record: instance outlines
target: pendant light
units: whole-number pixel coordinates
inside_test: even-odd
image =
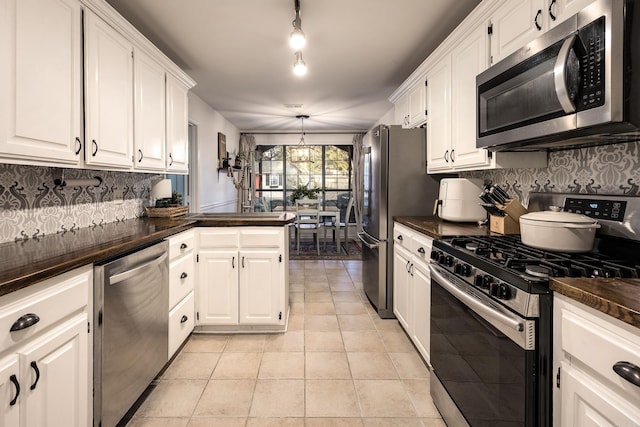
[[[294,62],[293,69],[294,74],[300,76],[305,75],[307,71],[307,67],[306,64],[302,58],[302,52],[300,51],[296,51],[298,52],[295,52],[296,57],[296,61]]]
[[[300,9],[300,0],[294,0],[295,14],[295,18],[292,22],[293,27],[293,31],[291,32],[289,41],[290,45],[294,50],[298,51],[303,48],[306,42],[306,38],[304,33],[301,28]]]
[[[301,120],[301,136],[298,145],[292,152],[292,162],[298,163],[307,162],[311,162],[310,155],[310,149],[306,144],[304,138],[305,134],[304,129],[304,120],[309,118],[309,115],[298,115],[295,117]]]

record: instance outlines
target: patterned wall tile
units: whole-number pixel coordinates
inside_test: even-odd
[[[68,231],[143,216],[144,207],[148,205],[150,183],[161,176],[157,175],[124,172],[66,169],[17,165],[0,164],[0,242],[4,242],[37,237],[48,234]],[[66,179],[76,179],[100,177],[103,181],[99,187],[54,186],[54,176],[58,176],[62,171]],[[122,202],[113,202],[121,198]]]
[[[530,192],[565,192],[598,194],[629,195],[636,196],[640,195],[640,142],[583,148],[549,153],[548,168],[516,169],[508,169],[488,171],[461,172],[460,176],[471,178],[480,178],[487,182],[498,184],[505,188],[511,195],[516,197],[526,205]]]

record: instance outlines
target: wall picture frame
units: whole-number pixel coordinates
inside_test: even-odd
[[[223,168],[224,166],[225,158],[227,157],[226,144],[226,135],[220,132],[218,132],[218,168]]]

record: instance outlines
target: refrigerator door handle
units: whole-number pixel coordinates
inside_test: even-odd
[[[375,249],[379,247],[382,242],[382,241],[375,238],[369,235],[366,232],[362,231],[364,232],[359,232],[357,233],[358,237],[362,243],[371,249]]]

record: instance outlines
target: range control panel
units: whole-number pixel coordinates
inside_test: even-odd
[[[597,219],[623,222],[627,205],[627,201],[619,200],[585,199],[566,198],[564,205],[564,211],[581,214]]]

